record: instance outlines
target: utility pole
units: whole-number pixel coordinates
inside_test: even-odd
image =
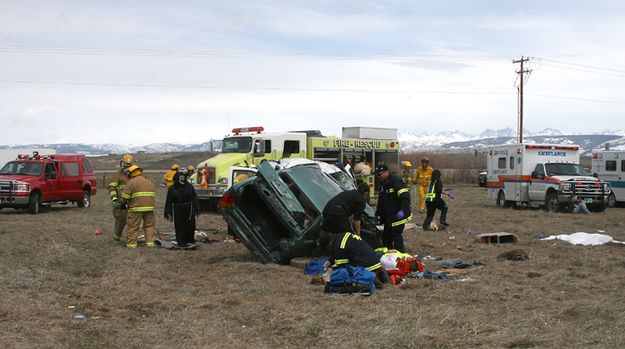
[[[524,77],[525,73],[530,73],[532,70],[524,70],[524,62],[528,62],[529,58],[523,56],[518,60],[513,60],[514,64],[520,63],[520,70],[515,72],[520,75],[519,96],[518,119],[518,137],[519,143],[523,143],[523,93]]]

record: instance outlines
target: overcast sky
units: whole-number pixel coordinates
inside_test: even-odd
[[[340,135],[342,126],[391,127],[414,133],[456,130],[475,134],[487,129],[516,128],[517,110],[518,65],[511,62],[523,56],[532,57],[525,67],[532,70],[525,85],[525,128],[534,131],[552,127],[563,131],[588,133],[625,127],[625,1],[392,1],[316,1],[312,0],[218,1],[110,1],[1,0],[0,13],[0,144],[79,142],[143,144],[161,142],[195,143],[221,137],[233,127],[262,125],[269,131],[320,129],[326,134]]]

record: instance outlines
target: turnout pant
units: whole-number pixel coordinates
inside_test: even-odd
[[[429,229],[431,223],[435,215],[436,209],[441,210],[440,218],[439,220],[442,224],[446,224],[446,217],[448,209],[446,204],[444,200],[438,199],[430,202],[426,202],[427,209],[427,213],[426,218],[423,224],[423,229],[425,230]]]
[[[405,226],[404,224],[393,227],[389,224],[385,224],[382,236],[384,246],[389,249],[394,249],[400,252],[405,252],[403,235],[403,231]]]
[[[343,214],[334,215],[328,214],[323,216],[323,230],[329,233],[336,234],[348,232],[352,232],[353,230],[351,223],[349,219],[350,218]]]
[[[141,229],[141,224],[143,221],[143,228],[145,236],[146,246],[154,246],[154,242],[156,234],[155,231],[155,223],[156,219],[153,211],[146,212],[128,212],[127,217],[127,223],[128,227],[127,236],[127,245],[125,246],[132,248],[137,247],[137,238]]]
[[[196,220],[195,215],[193,211],[193,206],[191,202],[186,203],[174,203],[174,224],[176,237],[176,241],[180,244],[194,243],[194,237],[196,225]]]
[[[419,206],[421,210],[424,210],[426,208],[425,197],[426,193],[428,189],[428,185],[422,186],[424,185],[418,185],[419,197]]]
[[[121,238],[123,231],[123,230],[126,225],[127,219],[127,214],[129,212],[125,209],[118,208],[114,207],[113,209],[114,225],[114,231],[113,236],[114,240],[119,241]]]

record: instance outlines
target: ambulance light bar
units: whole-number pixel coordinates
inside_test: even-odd
[[[536,145],[526,145],[525,148],[528,149],[540,149],[559,150],[570,150],[575,151],[579,150],[579,147],[575,146],[556,146]]]

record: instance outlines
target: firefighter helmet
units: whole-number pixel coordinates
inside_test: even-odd
[[[178,164],[174,164],[171,166],[171,170],[177,170],[179,169],[179,165]]]
[[[195,167],[193,165],[189,165],[188,167],[187,165],[187,171],[190,172],[195,171]]]
[[[412,167],[412,163],[411,165],[410,161],[402,161],[403,166],[406,167]]]
[[[125,170],[127,174],[131,177],[135,177],[139,175],[143,172],[143,169],[137,165],[134,164],[130,166]]]
[[[120,166],[123,168],[127,167],[133,164],[134,163],[134,159],[132,155],[130,154],[126,154],[124,155],[123,155],[120,161]]]
[[[421,163],[429,163],[429,159],[428,157],[425,157],[421,158]]]

